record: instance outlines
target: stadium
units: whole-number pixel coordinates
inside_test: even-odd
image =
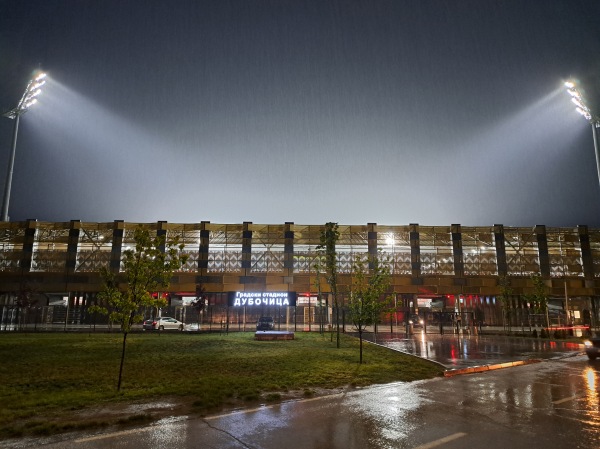
[[[178,237],[188,258],[184,266],[173,276],[168,292],[153,292],[168,299],[168,307],[158,313],[175,317],[186,323],[196,323],[203,329],[247,330],[262,315],[274,316],[279,327],[301,329],[334,324],[333,302],[323,273],[317,273],[318,247],[325,225],[277,224],[219,224],[206,221],[195,223],[130,223],[119,220],[101,223],[28,221],[0,223],[0,302],[3,330],[25,327],[45,328],[89,326],[104,323],[107,319],[86,313],[102,287],[101,268],[107,268],[116,273],[122,270],[122,253],[134,244],[134,230],[140,227],[168,238]],[[483,326],[514,326],[521,328],[542,325],[544,317],[531,301],[535,276],[542,279],[548,299],[548,319],[554,327],[591,328],[597,326],[600,290],[600,231],[583,225],[571,228],[558,228],[539,225],[528,228],[502,226],[469,227],[456,224],[445,226],[426,226],[415,224],[392,226],[370,223],[362,225],[338,225],[339,239],[336,244],[339,302],[342,307],[352,285],[353,265],[357,257],[382,254],[390,268],[393,309],[380,318],[380,326],[406,326],[410,317],[421,316],[432,330],[461,321],[472,329]],[[234,303],[231,299],[239,292],[258,301]],[[199,290],[206,306],[198,313],[194,308]]]

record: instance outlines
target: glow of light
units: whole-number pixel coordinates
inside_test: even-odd
[[[592,394],[596,394],[596,385],[597,381],[595,372],[591,367],[587,367],[584,372],[584,376],[586,380],[586,385],[588,389],[588,393]]]
[[[572,330],[570,329],[577,330],[584,330],[589,329],[589,325],[574,325],[572,326],[562,326],[554,327],[551,329],[558,330]]]
[[[582,109],[585,109],[585,107],[581,102],[579,97],[573,97],[571,100],[575,105]]]
[[[392,246],[394,245],[395,241],[393,234],[388,234],[386,238],[386,244]]]
[[[586,120],[591,121],[592,119],[591,111],[587,106],[580,92],[576,87],[574,82],[569,81],[564,84],[567,89],[567,91],[572,98],[572,102],[577,106],[576,111],[583,116]]]
[[[41,87],[46,83],[43,79],[46,75],[45,73],[41,73],[34,79],[30,80],[24,93],[18,105],[13,109],[2,115],[9,118],[14,119],[18,116],[26,112],[28,108],[37,103],[37,99],[33,98],[41,94]]]
[[[582,109],[578,107],[577,109],[576,107],[576,111],[583,116],[588,120],[591,120],[591,115],[587,111]]]
[[[598,394],[596,389],[597,387],[597,377],[596,372],[592,367],[587,367],[583,373],[587,389],[587,403],[589,408],[597,412],[598,410]]]

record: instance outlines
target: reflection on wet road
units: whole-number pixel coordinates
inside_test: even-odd
[[[445,335],[417,333],[407,339],[404,334],[379,333],[375,338],[372,334],[366,334],[369,340],[396,350],[435,361],[450,369],[495,364],[515,361],[519,360],[560,358],[583,351],[583,345],[573,342],[550,341],[532,338],[526,338],[495,336],[491,337],[479,336],[460,336],[451,334]]]

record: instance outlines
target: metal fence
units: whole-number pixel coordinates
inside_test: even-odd
[[[215,332],[241,331],[252,332],[259,317],[265,315],[273,317],[275,330],[298,331],[323,331],[335,328],[336,313],[331,307],[305,306],[273,308],[258,312],[240,308],[228,307],[224,305],[210,305],[203,312],[188,306],[172,306],[159,309],[148,309],[143,311],[144,318],[149,319],[157,316],[172,317],[184,323],[186,331]],[[525,307],[515,308],[509,316],[504,316],[501,308],[490,306],[481,306],[457,311],[422,311],[416,312],[404,308],[382,314],[377,327],[384,332],[405,332],[446,333],[461,330],[473,332],[475,327],[480,333],[493,328],[518,332],[546,326],[546,316]],[[0,306],[0,331],[49,332],[120,332],[119,326],[109,321],[108,316],[90,312],[86,306],[72,307],[57,305],[24,308],[8,305]],[[549,315],[550,326],[555,328],[567,325],[566,315],[562,312],[554,312]],[[352,332],[353,328],[348,311],[344,307],[339,313],[341,330]],[[590,315],[588,322],[581,323],[595,328],[599,320]],[[142,325],[139,323],[133,326],[133,331],[142,331]],[[420,318],[419,322],[412,322],[416,316]]]

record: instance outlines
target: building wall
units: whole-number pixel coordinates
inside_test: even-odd
[[[78,221],[52,223],[29,221],[0,223],[0,293],[17,291],[27,284],[39,291],[93,293],[101,288],[100,268],[105,267],[117,272],[122,268],[122,252],[133,244],[133,231],[139,226],[171,237],[178,236],[189,258],[184,267],[173,276],[171,287],[172,292],[194,292],[196,284],[202,283],[207,292],[248,291],[295,291],[299,293],[316,291],[317,274],[315,268],[322,225],[278,224],[219,224],[207,222],[181,224],[162,222],[141,224],[118,221],[103,223],[85,223]],[[490,296],[499,294],[499,276],[509,276],[515,296],[529,293],[533,287],[529,276],[538,272],[546,281],[550,295],[564,296],[565,283],[570,296],[600,296],[600,231],[582,226],[571,228],[554,228],[542,226],[519,228],[496,225],[484,227],[466,227],[456,224],[445,226],[422,226],[417,224],[386,226],[371,223],[363,225],[339,225],[340,238],[337,245],[340,288],[351,285],[352,264],[355,258],[380,251],[389,258],[393,276],[392,284],[396,293],[420,295],[468,295]],[[323,279],[320,288],[325,292],[329,289]]]

